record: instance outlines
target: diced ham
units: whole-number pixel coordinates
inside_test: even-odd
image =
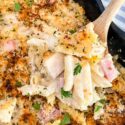
[[[44,66],[46,69],[49,75],[54,79],[63,72],[64,68],[64,55],[60,53],[54,53],[54,54],[47,58],[44,62]]]
[[[45,109],[47,108],[45,108],[41,109],[41,110],[38,114],[39,120],[40,118],[41,123],[45,124],[50,121],[58,118],[61,116],[61,111],[58,109],[54,108],[48,109],[50,108]]]
[[[101,67],[103,71],[106,78],[111,82],[117,77],[119,73],[118,72],[114,65],[112,60],[111,55],[108,54],[108,55],[101,60]]]
[[[3,50],[7,52],[14,51],[15,50],[17,46],[16,41],[12,40],[5,42],[3,48],[5,49]]]

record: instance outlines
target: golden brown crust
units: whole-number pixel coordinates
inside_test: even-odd
[[[117,91],[120,95],[125,96],[125,81],[122,76],[119,76],[118,78],[114,80],[112,84],[113,84],[113,90]]]
[[[96,123],[94,119],[93,120],[93,116],[88,116],[86,119],[86,121],[87,125],[96,125]]]
[[[81,125],[86,125],[86,120],[84,116],[84,113],[82,112],[80,112],[68,106],[67,105],[60,102],[59,103],[59,108],[64,112],[70,113],[69,114],[74,122],[77,124],[75,125],[79,124],[78,125],[80,124]]]

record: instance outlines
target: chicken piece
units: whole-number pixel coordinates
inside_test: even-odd
[[[41,63],[43,59],[43,55],[48,49],[47,45],[46,44],[41,41],[43,40],[38,39],[40,40],[36,39],[33,39],[33,38],[27,41],[27,42],[29,46],[28,53],[29,60],[29,64],[30,64],[32,68],[30,69],[34,72],[37,68],[38,69],[40,70],[42,65]]]
[[[6,20],[6,24],[10,24],[12,27],[12,24],[18,24],[19,23],[17,17],[17,15],[16,14],[11,12],[12,13],[7,13],[3,15],[3,18],[5,22]],[[6,1],[8,2],[10,1]],[[8,4],[9,4],[10,3],[8,3]]]
[[[106,78],[111,82],[119,75],[119,73],[115,67],[113,63],[112,58],[110,54],[106,55],[101,61],[101,66],[103,71]]]
[[[64,71],[64,87],[63,87],[65,91],[70,91],[72,89],[74,81],[74,74],[73,76],[74,68],[74,63],[73,56],[67,55],[66,57],[65,55],[64,62],[64,68],[65,66]]]
[[[55,93],[57,85],[56,86],[56,81],[52,81],[50,85],[46,87],[41,85],[31,84],[33,85],[26,85],[18,89],[20,91],[21,91],[23,96],[25,96],[30,95],[28,96],[32,95],[30,96],[36,95],[40,95],[46,97],[47,97],[53,94],[54,93]]]
[[[15,105],[16,107],[16,102],[17,102],[16,98],[10,98],[6,100],[1,100],[0,103],[0,121],[3,123],[10,123],[11,121],[11,117],[14,111]]]
[[[54,54],[50,56],[46,59],[44,60],[43,64],[49,75],[51,77],[54,79],[62,73],[64,69],[64,55],[60,53],[54,53]]]
[[[98,76],[103,77],[104,77],[104,73],[99,63],[95,63],[97,64],[91,65],[91,70],[97,74]]]
[[[112,85],[107,79],[103,77],[98,75],[95,71],[92,71],[92,79],[95,87],[99,87],[104,88],[112,87]]]
[[[54,48],[57,43],[57,38],[51,35],[50,35],[43,33],[40,32],[41,37],[42,36],[40,39],[33,37],[35,38],[32,38],[26,42],[30,45],[39,46],[43,46],[47,45],[47,46],[50,50],[54,49]],[[39,32],[38,31],[38,33],[39,33]]]
[[[33,39],[30,39],[27,41],[28,45],[33,46],[44,46],[45,42],[44,40],[36,38],[31,38]]]
[[[92,78],[93,82],[95,87],[107,88],[112,86],[112,84],[105,78],[104,73],[100,64],[100,62],[99,62],[96,64],[91,66]]]

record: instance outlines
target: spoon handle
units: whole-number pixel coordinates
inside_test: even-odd
[[[97,19],[93,22],[97,31],[102,30],[103,34],[104,36],[104,34],[107,35],[108,30],[113,18],[113,16],[114,18],[120,8],[123,4],[125,1],[125,0],[112,0],[108,6],[98,19]]]

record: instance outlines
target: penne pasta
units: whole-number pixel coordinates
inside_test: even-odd
[[[66,57],[65,55],[64,62],[64,89],[65,91],[69,91],[73,88],[74,78],[73,71],[74,73],[74,63],[73,56],[69,55],[67,55]]]

